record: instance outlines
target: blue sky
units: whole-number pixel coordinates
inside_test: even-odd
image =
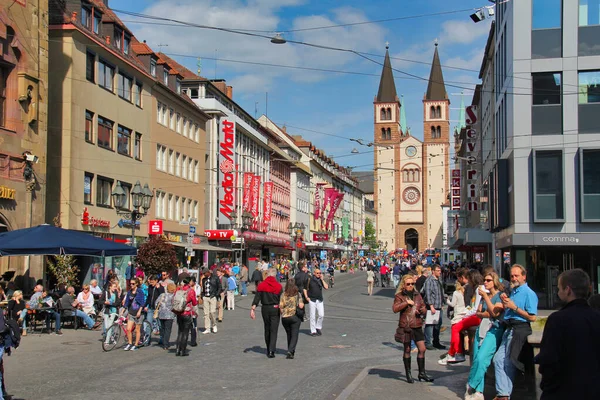
[[[161,50],[195,72],[200,57],[201,76],[223,78],[233,86],[234,99],[252,115],[265,113],[265,93],[268,92],[268,117],[280,125],[287,125],[289,134],[300,134],[345,166],[357,166],[357,170],[367,169],[373,160],[372,154],[349,155],[355,143],[340,138],[312,132],[316,131],[345,137],[373,140],[373,99],[377,92],[382,66],[350,53],[319,49],[294,44],[274,45],[266,39],[209,30],[158,25],[149,23],[136,24],[134,16],[120,15],[139,40],[145,40],[156,51]],[[457,120],[462,90],[466,104],[470,103],[472,92],[468,90],[476,84],[489,28],[489,19],[474,25],[469,16],[473,10],[434,16],[428,14],[479,8],[491,4],[486,0],[463,0],[456,2],[437,0],[364,1],[257,0],[113,0],[110,4],[113,8],[219,27],[264,31],[265,36],[282,31],[287,39],[376,54],[368,57],[382,64],[386,41],[389,42],[393,68],[428,79],[436,37],[439,41],[439,50],[452,109],[451,120]],[[409,126],[414,136],[422,139],[423,115],[422,99],[428,81],[409,77],[395,70],[397,93],[403,96]],[[387,22],[317,30],[284,32],[290,30],[419,15],[429,16]],[[275,64],[360,73],[346,74],[253,65],[250,62]],[[367,152],[369,148],[363,147],[358,151]]]

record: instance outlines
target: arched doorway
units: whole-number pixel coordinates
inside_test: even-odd
[[[419,241],[419,236],[418,232],[414,229],[413,230],[412,228],[405,231],[405,241],[406,249],[409,251],[413,250],[418,251],[419,251],[418,245]]]

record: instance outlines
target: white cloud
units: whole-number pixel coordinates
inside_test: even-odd
[[[483,36],[488,34],[490,27],[490,20],[487,19],[479,23],[474,23],[469,20],[453,20],[447,21],[442,24],[442,30],[439,37],[440,45],[446,45],[458,43],[461,44],[469,44]]]

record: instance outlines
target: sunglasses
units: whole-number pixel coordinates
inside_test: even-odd
[[[493,279],[484,279],[484,282],[493,282]]]
[[[405,286],[414,286],[414,283],[405,283]]]

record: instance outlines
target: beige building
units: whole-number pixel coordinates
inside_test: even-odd
[[[438,52],[436,44],[428,87],[423,100],[424,120],[424,140],[421,141],[412,136],[407,127],[404,107],[397,95],[388,50],[386,54],[378,93],[374,102],[374,136],[376,147],[374,154],[375,161],[374,200],[377,213],[377,237],[388,251],[402,249],[423,251],[427,248],[443,248],[443,214],[441,206],[446,204],[449,185],[448,169],[449,161],[449,101],[445,88]]]
[[[0,232],[9,231],[38,225],[45,222],[46,178],[47,107],[48,101],[48,31],[47,27],[48,1],[0,0]],[[18,286],[29,291],[29,283],[42,276],[43,266],[42,257],[2,257],[0,261],[0,274],[7,273],[6,278],[15,280]]]
[[[51,0],[50,41],[50,72],[53,77],[50,87],[50,124],[48,152],[53,155],[49,161],[47,215],[61,215],[63,227],[83,231],[112,240],[126,243],[132,235],[132,224],[127,213],[133,210],[131,192],[136,183],[147,184],[154,195],[151,206],[135,228],[135,237],[148,236],[148,221],[154,218],[163,219],[166,236],[174,242],[183,242],[189,227],[177,224],[181,217],[199,215],[203,197],[200,171],[204,169],[204,124],[207,118],[190,100],[181,96],[180,74],[135,37],[110,9],[101,0],[69,2],[65,7],[64,2]],[[93,258],[78,259],[82,281],[103,272],[98,266],[113,267],[123,274],[128,257],[114,257],[105,261]],[[125,192],[125,204],[117,210],[110,194],[119,187]]]

